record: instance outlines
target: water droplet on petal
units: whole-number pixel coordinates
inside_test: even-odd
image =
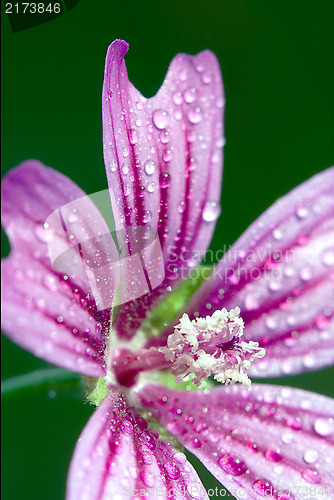
[[[168,131],[164,130],[162,130],[159,135],[159,139],[162,144],[167,144],[169,141],[170,140]]]
[[[147,175],[152,175],[155,171],[155,162],[152,160],[149,159],[145,161],[144,165],[144,169]]]
[[[309,212],[309,211],[305,206],[301,206],[297,208],[296,212],[296,216],[301,219],[302,219],[308,216]]]
[[[272,232],[274,239],[279,240],[281,240],[283,236],[283,234],[281,230],[277,228],[275,230],[274,228],[273,234]]]
[[[160,130],[162,130],[166,128],[169,124],[169,117],[168,112],[162,109],[156,109],[153,113],[152,118],[154,125]]]
[[[300,430],[302,427],[302,425],[300,417],[288,417],[286,421],[286,425],[291,428],[295,430]]]
[[[145,470],[140,472],[140,477],[145,486],[146,486],[149,488],[153,488],[155,484],[155,477],[153,473]]]
[[[259,451],[258,448],[257,444],[253,443],[248,443],[247,445],[247,449],[252,453],[257,453]]]
[[[193,124],[197,124],[201,122],[203,117],[202,118],[202,113],[199,107],[197,107],[189,110],[187,116],[188,116],[188,120]]]
[[[160,187],[164,189],[168,187],[170,182],[170,177],[168,173],[166,172],[162,172],[160,176]]]
[[[176,463],[172,461],[169,461],[164,464],[164,467],[170,479],[175,480],[179,479],[179,478],[181,474],[180,470]]]
[[[204,84],[208,84],[212,82],[212,72],[209,70],[203,73],[202,74],[202,81]]]
[[[245,473],[247,469],[245,463],[235,458],[229,454],[228,454],[221,456],[218,461],[219,466],[227,473],[230,474],[234,476],[239,476]]]
[[[252,485],[253,489],[259,493],[266,497],[268,497],[272,496],[273,491],[273,487],[271,482],[267,480],[263,479],[259,479],[255,481],[254,481]]]
[[[165,150],[163,154],[163,161],[167,163],[172,159],[172,154],[170,150]]]
[[[320,315],[316,318],[315,323],[316,327],[320,330],[325,330],[328,326],[330,322],[330,318],[325,316],[326,315]]]
[[[321,477],[317,471],[310,469],[306,469],[302,472],[302,476],[304,480],[312,484],[319,484],[321,480]]]
[[[303,281],[309,281],[312,277],[312,275],[311,270],[309,266],[305,266],[301,268],[300,272],[300,276]]]
[[[332,249],[326,249],[321,255],[321,260],[324,265],[329,266],[333,266],[334,264],[334,250]]]
[[[172,97],[174,104],[179,105],[181,104],[183,100],[181,92],[177,92],[177,91],[173,93]]]
[[[173,458],[178,462],[182,464],[186,462],[187,459],[185,454],[181,452],[177,452],[177,454],[176,452]]]
[[[221,212],[221,208],[219,204],[216,202],[206,202],[203,209],[202,218],[207,222],[211,222],[216,220],[219,216]]]
[[[37,225],[35,229],[35,233],[38,240],[44,243],[45,243],[52,240],[53,238],[53,234],[48,227],[46,227],[43,225]]]
[[[178,75],[180,80],[181,81],[183,82],[187,80],[188,77],[187,72],[185,69],[182,69],[179,73]]]
[[[270,290],[274,292],[277,291],[281,290],[282,286],[282,282],[281,281],[276,279],[273,279],[269,281],[268,286]]]
[[[193,447],[196,448],[196,449],[201,447],[202,445],[201,441],[197,438],[193,438],[191,442]]]
[[[189,88],[184,91],[183,95],[185,102],[189,104],[189,103],[193,103],[196,99],[196,89],[194,88]]]
[[[150,221],[152,217],[152,212],[148,210],[146,210],[144,214],[142,219],[144,223],[146,223]]]
[[[315,463],[316,462],[318,458],[318,454],[316,450],[313,450],[309,449],[311,450],[306,450],[303,457],[305,462],[311,464]]]
[[[154,182],[150,182],[149,184],[148,182],[147,189],[149,193],[153,193],[155,190],[155,184]]]
[[[130,144],[135,145],[138,141],[138,136],[135,130],[131,129],[130,128],[129,134],[129,138]]]
[[[319,418],[315,420],[314,425],[314,429],[317,434],[324,437],[329,436],[333,433],[334,429],[334,419],[332,418],[327,419],[325,418]]]
[[[257,308],[259,304],[259,301],[255,294],[249,293],[251,294],[246,295],[245,300],[245,306],[247,310],[252,310]]]
[[[268,448],[265,453],[264,455],[266,459],[273,462],[277,462],[283,459],[282,455],[279,452],[279,450],[271,449],[273,448]]]

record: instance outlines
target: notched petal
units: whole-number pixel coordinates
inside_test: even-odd
[[[201,460],[214,476],[238,498],[250,498],[273,497],[282,500],[288,498],[302,499],[306,497],[322,499],[324,495],[332,495],[334,450],[334,401],[330,398],[294,388],[252,383],[252,391],[248,392],[246,388],[237,385],[196,392],[175,391],[153,385],[146,386],[140,393],[141,401],[169,432]]]
[[[126,402],[123,396],[118,392],[111,389],[110,393],[98,408],[90,419],[79,439],[71,463],[67,487],[67,500],[106,500],[112,498],[133,498],[165,499],[170,498],[190,500],[194,497],[209,500],[206,492],[195,471],[183,453],[177,451],[166,441],[160,440],[156,431],[147,427],[146,421],[137,414]]]
[[[112,270],[107,266],[99,266],[99,260],[105,253],[105,237],[109,230],[100,213],[83,191],[69,179],[58,172],[33,160],[26,162],[9,172],[2,182],[2,221],[12,246],[10,256],[2,261],[3,314],[2,319],[4,331],[12,340],[39,357],[57,365],[92,376],[103,376],[105,372],[103,355],[104,345],[104,335],[109,329],[110,307],[103,311],[98,309],[96,297],[96,285],[103,282],[104,286],[99,291],[107,289],[108,297],[113,297],[114,283]],[[114,252],[114,243],[108,239],[108,251]],[[96,261],[97,265],[92,267],[87,263]],[[56,252],[52,259],[52,248]]]
[[[153,230],[159,237],[162,251],[160,256],[161,268],[151,274],[160,279],[159,283],[150,284],[148,293],[120,308],[115,326],[121,336],[131,337],[149,311],[156,305],[157,301],[189,276],[189,270],[200,262],[211,240],[216,220],[220,212],[220,202],[222,167],[222,148],[224,144],[222,114],[224,106],[224,97],[219,65],[215,56],[208,50],[193,56],[182,54],[176,56],[171,63],[163,85],[155,96],[149,99],[144,98],[128,80],[124,59],[127,48],[126,42],[116,41],[110,47],[107,54],[103,92],[103,116],[104,156],[108,180],[112,193],[113,209],[118,227],[144,226]],[[127,246],[129,242],[125,239],[120,245]],[[155,264],[147,262],[148,270]]]
[[[279,200],[254,222],[229,250],[215,268],[207,280],[199,288],[186,308],[186,312],[193,318],[195,312],[200,316],[211,314],[215,309],[240,307],[245,324],[245,339],[257,342],[267,350],[264,359],[254,363],[250,370],[250,376],[278,376],[318,369],[332,364],[334,360],[333,334],[334,330],[333,305],[334,283],[334,254],[333,250],[334,232],[334,168],[330,168],[308,180]]]

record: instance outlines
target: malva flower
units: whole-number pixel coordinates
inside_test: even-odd
[[[175,499],[209,498],[197,474],[178,445],[185,446],[238,498],[256,499],[267,496],[282,500],[289,498],[326,498],[333,494],[333,400],[300,389],[251,383],[247,374],[258,376],[277,376],[321,368],[333,362],[333,323],[331,298],[333,285],[334,170],[330,168],[299,186],[268,209],[234,244],[195,292],[179,315],[160,331],[151,320],[155,307],[170,303],[171,293],[200,263],[210,241],[219,212],[222,166],[224,100],[219,65],[209,50],[195,56],[179,55],[173,60],[161,89],[152,99],[145,99],[129,82],[124,61],[128,45],[117,39],[108,49],[103,90],[103,133],[105,163],[119,245],[129,258],[120,275],[115,266],[116,245],[106,235],[110,231],[96,206],[70,179],[36,161],[28,161],[10,172],[3,181],[3,222],[13,248],[10,256],[3,261],[3,324],[6,334],[16,343],[49,362],[83,374],[90,388],[89,398],[98,405],[78,441],[70,467],[67,489],[67,500],[98,500],[134,498]],[[48,255],[50,240],[65,237],[68,246],[81,259],[85,272],[63,274]],[[158,235],[160,254],[154,244],[139,272],[136,257],[137,228],[148,228],[151,235]],[[50,213],[65,214],[63,206],[72,209],[51,234],[47,232]],[[169,382],[175,377],[187,390],[177,389]],[[211,374],[223,386],[207,380]],[[195,387],[205,382],[205,389]]]

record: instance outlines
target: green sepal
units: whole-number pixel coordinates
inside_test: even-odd
[[[144,332],[148,338],[156,335],[163,330],[171,323],[177,323],[180,316],[186,305],[196,290],[197,290],[204,280],[208,278],[211,273],[213,268],[210,266],[200,266],[192,271],[197,274],[195,276],[191,276],[185,281],[174,291],[167,296],[151,313],[144,321],[139,329]]]

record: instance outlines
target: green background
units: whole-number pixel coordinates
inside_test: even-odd
[[[195,53],[208,47],[216,53],[222,68],[227,103],[225,116],[226,138],[222,210],[211,248],[217,250],[234,242],[241,232],[277,198],[333,162],[334,114],[334,68],[331,60],[334,50],[334,3],[330,0],[207,0],[166,0],[158,2],[80,0],[77,6],[65,15],[37,27],[13,33],[5,14],[2,19],[3,31],[2,163],[4,172],[28,158],[36,158],[68,175],[89,194],[106,187],[102,153],[101,112],[101,92],[106,48],[116,38],[124,38],[131,44],[126,60],[130,79],[147,96],[152,96],[161,84],[169,62],[177,52]],[[74,382],[3,396],[3,496],[4,500],[43,499],[63,499],[68,464],[76,440],[93,408],[83,402],[83,394]],[[3,338],[2,365],[3,379],[47,365]],[[333,385],[333,370],[329,370],[273,381],[330,395]],[[201,467],[200,474],[208,488],[220,485]],[[9,251],[4,241],[4,255]]]

